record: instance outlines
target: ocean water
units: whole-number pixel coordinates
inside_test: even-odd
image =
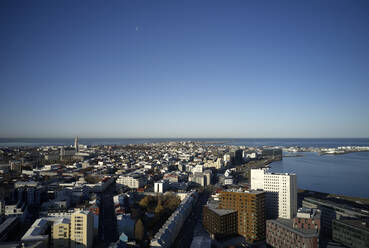
[[[270,164],[272,172],[285,173],[283,172],[296,173],[298,186],[299,188],[312,190],[322,192],[358,197],[369,198],[369,152],[361,152],[338,155],[321,155],[314,153],[307,152],[305,153],[299,153],[304,157],[284,157],[282,161],[274,162]]]
[[[336,139],[299,139],[295,138],[291,139],[282,138],[278,139],[274,138],[241,138],[237,139],[231,138],[218,138],[214,139],[202,138],[145,138],[147,139],[139,138],[135,139],[119,138],[80,138],[78,143],[88,145],[118,145],[137,144],[152,143],[174,141],[189,141],[212,142],[225,142],[226,144],[239,145],[243,145],[255,147],[266,146],[289,146],[312,147],[326,147],[349,146],[369,146],[369,138],[360,139],[356,138]],[[65,145],[71,145],[75,142],[72,136],[71,138],[57,139],[52,139],[10,138],[0,138],[0,147],[29,146]]]
[[[283,172],[296,173],[297,175],[298,187],[322,192],[369,198],[369,152],[354,153],[339,155],[320,155],[316,153],[301,153],[304,157],[286,157],[281,161],[271,163],[271,171],[285,173]],[[138,144],[163,142],[172,141],[182,141],[223,142],[227,144],[253,146],[253,147],[270,146],[288,146],[311,147],[363,146],[369,146],[369,139],[264,139],[231,139],[227,138],[219,139],[192,139],[190,138],[180,139],[93,139],[79,138],[80,144],[91,145],[115,145]],[[0,141],[0,147],[5,146],[35,146],[58,145],[73,145],[74,138],[66,139],[2,139]]]

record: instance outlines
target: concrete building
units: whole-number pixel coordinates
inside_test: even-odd
[[[369,225],[368,220],[352,219],[344,219],[340,220],[333,220],[332,237],[333,240],[342,244],[348,247],[354,248],[358,248],[369,247]]]
[[[305,230],[313,229],[311,230],[316,229],[320,230],[321,228],[321,211],[317,209],[301,208],[297,210],[297,215],[293,220],[293,227],[299,229],[307,229]]]
[[[117,184],[120,184],[126,186],[130,188],[135,188],[135,189],[143,187],[146,183],[146,181],[141,175],[137,174],[133,174],[129,175],[121,175],[116,181]]]
[[[250,191],[234,190],[230,190],[221,192],[219,197],[220,201],[219,208],[224,209],[229,209],[237,211],[238,218],[237,222],[238,228],[238,234],[244,236],[247,241],[251,243],[265,239],[265,192],[252,190]]]
[[[211,185],[212,181],[212,171],[208,169],[204,171],[203,174],[206,179],[206,186],[209,185]]]
[[[320,210],[314,209],[300,208],[297,213],[297,216],[291,220],[283,219],[267,220],[266,235],[266,239],[268,244],[276,248],[293,247],[315,248],[319,247],[320,219],[321,215]]]
[[[53,223],[51,230],[51,237],[52,241],[51,241],[53,248],[66,248],[70,247],[70,219],[68,218],[60,218]]]
[[[211,184],[211,179],[212,175],[211,170],[206,170],[202,173],[198,172],[195,172],[189,175],[188,180],[190,182],[192,182],[204,187]]]
[[[70,237],[71,241],[71,248],[91,248],[93,244],[93,215],[91,212],[87,211],[78,211],[74,213],[73,213],[71,217],[71,233]]]
[[[296,214],[297,208],[297,180],[295,174],[281,173],[270,173],[267,169],[264,168],[260,169],[251,169],[251,189],[256,190],[260,189],[266,191],[266,198],[267,218],[282,218],[289,219],[293,218]]]
[[[267,220],[266,225],[266,242],[270,245],[275,248],[284,248],[288,247],[299,248],[317,248],[319,244],[319,229],[298,229],[293,227],[293,219],[274,219],[272,220]]]
[[[213,239],[220,239],[228,237],[237,234],[237,210],[220,209],[216,206],[208,205],[204,205],[203,208],[203,224],[204,228],[208,231]]]
[[[43,247],[47,247],[49,242],[49,236],[47,232],[50,226],[50,223],[47,218],[41,218],[37,219],[23,236],[20,240],[25,243],[29,243],[41,241],[43,245],[41,246]]]
[[[164,193],[168,190],[169,186],[169,182],[166,180],[162,180],[158,182],[155,182],[154,185],[154,192],[159,193]]]
[[[305,197],[302,201],[302,207],[307,208],[317,208],[321,210],[321,234],[329,238],[333,237],[332,236],[332,226],[333,220],[339,220],[343,218],[353,218],[362,219],[369,218],[369,213],[365,210],[356,208],[343,204],[337,203],[332,201],[310,197]]]

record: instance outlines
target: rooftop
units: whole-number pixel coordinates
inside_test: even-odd
[[[275,224],[283,227],[294,233],[295,233],[306,238],[315,237],[320,234],[318,229],[304,230],[306,229],[297,229],[293,228],[293,220],[291,219],[283,219],[279,218],[277,219],[267,220],[267,222],[271,222]]]
[[[240,188],[238,189],[229,189],[222,191],[225,192],[229,192],[242,193],[255,194],[259,194],[266,193],[262,190],[244,190]]]
[[[339,220],[335,220],[338,222],[346,224],[352,226],[362,229],[366,230],[366,232],[369,232],[369,225],[368,221],[356,219],[343,219]]]
[[[222,209],[216,208],[218,207],[217,204],[207,204],[209,205],[204,205],[210,209],[208,210],[210,210],[214,212],[218,215],[220,216],[227,215],[231,213],[237,212],[236,210]]]

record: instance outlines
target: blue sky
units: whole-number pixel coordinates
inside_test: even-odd
[[[369,137],[369,1],[327,0],[297,1],[160,1],[93,1],[49,1],[32,1],[2,0],[0,7],[0,137],[71,137],[77,135],[84,137],[343,137]]]

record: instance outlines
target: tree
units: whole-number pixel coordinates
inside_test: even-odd
[[[162,213],[163,213],[165,209],[162,204],[162,200],[161,202],[160,198],[155,209],[154,214],[160,216],[158,215],[162,215]]]
[[[138,241],[143,241],[144,239],[145,234],[145,230],[144,225],[141,219],[138,219],[135,224],[134,233],[135,231],[135,240]]]

